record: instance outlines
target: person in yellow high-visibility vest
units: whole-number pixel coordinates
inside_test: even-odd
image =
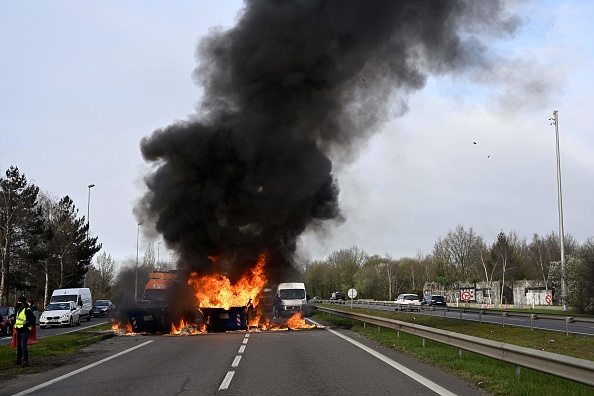
[[[15,330],[17,334],[17,360],[13,363],[16,365],[20,365],[24,367],[28,366],[28,349],[27,345],[30,332],[35,324],[35,317],[24,296],[20,296],[17,302],[17,306],[15,318]]]

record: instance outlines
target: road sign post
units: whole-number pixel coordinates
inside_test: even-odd
[[[353,300],[357,295],[357,291],[353,288],[352,288],[348,290],[347,294],[351,299],[351,308],[353,308]]]

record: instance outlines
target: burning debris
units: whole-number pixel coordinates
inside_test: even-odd
[[[339,221],[343,218],[339,205],[339,185],[334,173],[334,164],[344,164],[354,159],[358,148],[363,147],[387,114],[403,115],[407,109],[407,96],[424,86],[428,76],[488,69],[490,54],[484,41],[512,34],[518,25],[518,18],[509,15],[503,1],[408,1],[378,0],[371,2],[355,0],[246,0],[236,25],[228,30],[213,30],[201,40],[197,50],[198,64],[194,72],[195,81],[203,88],[203,96],[196,116],[155,131],[141,141],[141,152],[146,161],[154,164],[153,172],[144,178],[149,190],[135,208],[136,216],[146,224],[153,224],[170,248],[179,252],[178,269],[188,275],[200,308],[225,308],[259,305],[257,299],[264,280],[274,283],[296,278],[295,257],[298,237],[308,228],[320,229],[329,220]],[[254,289],[231,290],[247,275]],[[251,271],[258,268],[266,251],[266,273],[255,275]],[[240,301],[226,301],[231,296]]]

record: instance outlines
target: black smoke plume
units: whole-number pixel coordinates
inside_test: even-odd
[[[353,159],[357,149],[374,133],[374,127],[390,113],[405,113],[407,95],[422,88],[429,74],[459,73],[488,66],[490,54],[485,42],[513,33],[519,22],[499,1],[409,0],[247,0],[236,24],[229,30],[213,30],[201,40],[197,50],[198,65],[194,73],[195,80],[204,90],[196,117],[155,131],[140,143],[144,160],[154,163],[154,172],[145,178],[149,191],[135,209],[139,218],[153,220],[169,246],[179,252],[181,268],[204,272],[212,271],[215,256],[219,269],[233,278],[256,263],[259,253],[268,252],[269,269],[283,270],[291,267],[299,235],[309,226],[319,225],[326,220],[341,218],[338,183],[333,172],[333,161],[347,162]]]

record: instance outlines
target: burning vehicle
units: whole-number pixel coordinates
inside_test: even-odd
[[[283,317],[290,319],[283,322],[271,323],[269,316],[272,312],[272,288],[264,288],[267,282],[264,272],[267,255],[261,255],[258,263],[252,271],[233,285],[228,277],[220,274],[202,275],[191,273],[185,283],[190,288],[184,288],[181,271],[151,271],[141,301],[124,309],[128,320],[127,331],[137,333],[166,333],[179,334],[185,331],[189,333],[220,332],[255,329],[266,330],[286,328],[312,328],[302,318],[304,312],[308,312],[305,300],[305,285],[301,283],[281,283],[277,288],[278,295],[283,297]],[[182,300],[191,304],[179,304],[179,290],[189,291],[192,295],[186,294]]]

